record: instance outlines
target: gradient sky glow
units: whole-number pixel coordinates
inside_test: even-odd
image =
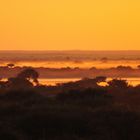
[[[71,49],[82,50],[140,50],[140,0],[4,0],[0,2],[0,50],[67,50]]]

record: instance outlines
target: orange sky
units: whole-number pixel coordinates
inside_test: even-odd
[[[140,0],[5,0],[1,0],[0,5],[0,50],[67,50],[71,49],[82,50],[128,50],[140,49]]]

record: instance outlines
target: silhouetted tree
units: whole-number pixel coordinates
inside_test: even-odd
[[[15,65],[12,63],[8,63],[10,64],[7,64],[8,69],[9,68],[13,68]]]
[[[107,77],[103,76],[99,76],[95,78],[96,82],[98,83],[102,82],[106,82]]]
[[[128,86],[128,82],[125,80],[118,79],[114,79],[110,81],[109,80],[108,85],[111,87],[120,89],[119,88],[123,89],[121,88],[127,88]]]
[[[20,72],[17,76],[17,77],[22,79],[26,79],[30,81],[33,80],[33,81],[37,86],[39,83],[38,79],[39,75],[38,72],[32,68],[28,68]]]

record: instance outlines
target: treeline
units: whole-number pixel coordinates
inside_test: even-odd
[[[1,66],[0,69],[0,78],[5,78],[15,76],[22,71],[29,68],[35,69],[39,74],[40,72],[40,78],[78,78],[85,77],[92,78],[98,76],[103,75],[107,77],[123,77],[121,78],[128,77],[139,77],[140,75],[140,65],[137,66],[137,68],[133,68],[129,66],[119,66],[111,68],[107,68],[101,69],[94,67],[94,66],[88,69],[84,68],[75,67],[75,68],[68,67],[58,68],[54,68],[36,67],[37,68],[29,67],[22,67],[16,66],[13,64],[9,64],[6,66]]]

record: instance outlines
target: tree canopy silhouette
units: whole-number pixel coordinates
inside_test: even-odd
[[[17,76],[17,77],[22,79],[26,79],[30,81],[33,80],[33,81],[37,86],[39,84],[38,77],[39,77],[39,73],[35,70],[32,68],[28,68],[20,72]]]
[[[121,89],[123,88],[127,88],[129,85],[127,81],[126,80],[118,79],[114,79],[110,81],[109,80],[108,85],[111,87]]]
[[[10,64],[7,64],[8,69],[9,68],[13,68],[15,65],[12,63],[8,63]]]

